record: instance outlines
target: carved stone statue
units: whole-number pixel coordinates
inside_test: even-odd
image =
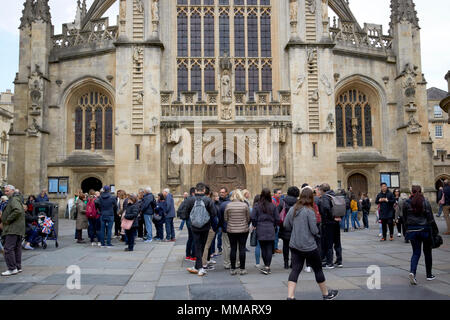
[[[304,75],[299,75],[297,79],[297,84],[296,88],[295,95],[299,95],[300,91],[300,90],[302,87],[306,78]]]
[[[222,75],[221,82],[221,94],[222,102],[231,102],[232,97],[231,80],[230,76],[229,76],[228,72],[226,72]]]
[[[31,125],[27,128],[27,132],[29,136],[37,136],[41,129],[37,122],[36,118],[33,118],[33,121]]]
[[[298,19],[298,4],[297,0],[291,0],[290,3],[290,21],[297,21]]]
[[[231,120],[232,118],[232,110],[230,106],[231,105],[223,105],[221,109],[221,119],[224,120]]]
[[[308,64],[312,64],[314,61],[317,51],[318,50],[314,48],[308,48],[307,53],[307,60]]]
[[[137,9],[139,13],[143,13],[144,11],[144,9],[143,0],[135,0],[135,4],[136,8]]]
[[[333,92],[333,89],[327,77],[325,76],[327,75],[322,75],[321,80],[322,84],[325,86],[327,94],[330,96]]]
[[[155,21],[159,21],[159,15],[158,0],[153,0],[152,3],[152,19],[155,23]]]
[[[334,117],[332,113],[330,113],[327,118],[327,129],[330,130],[334,130]]]
[[[311,14],[314,14],[316,10],[316,0],[306,0],[309,10]]]
[[[175,146],[171,147],[173,148],[170,148],[168,156],[168,179],[179,179],[180,177],[181,165],[179,164],[174,163],[173,159],[172,158],[172,151]]]
[[[319,90],[317,89],[312,93],[311,98],[313,102],[318,102],[319,100]]]
[[[134,49],[133,58],[134,63],[140,63],[140,58],[143,53],[143,48],[139,47],[135,47]]]
[[[285,147],[281,147],[280,150],[279,165],[279,169],[276,175],[275,174],[275,178],[282,178],[286,177],[286,159],[287,161]]]
[[[143,104],[144,92],[143,91],[139,92],[136,96],[136,99],[135,100],[137,104],[141,105]]]

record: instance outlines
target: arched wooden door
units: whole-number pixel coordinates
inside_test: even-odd
[[[368,191],[368,184],[367,179],[364,175],[360,174],[354,174],[348,178],[348,187],[352,187],[353,193],[359,198],[362,194],[363,193],[367,193]]]
[[[222,187],[226,187],[230,191],[234,189],[246,189],[246,173],[244,165],[236,164],[215,164],[207,166],[205,180],[207,185],[210,187],[211,191],[215,191],[218,192]]]

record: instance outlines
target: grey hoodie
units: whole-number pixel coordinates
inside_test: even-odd
[[[317,222],[314,210],[309,208],[304,207],[297,211],[297,213],[294,212],[294,206],[289,211],[287,216],[284,222],[284,228],[288,230],[288,231],[292,230],[292,233],[290,241],[290,247],[299,251],[305,252],[309,252],[317,249],[317,245],[315,239],[319,232],[317,226]]]

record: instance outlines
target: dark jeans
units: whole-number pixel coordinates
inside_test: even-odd
[[[387,237],[387,227],[389,227],[390,236],[393,237],[394,233],[393,219],[381,219],[382,223],[382,233],[383,239],[386,239]]]
[[[90,239],[91,243],[94,242],[95,239],[100,240],[99,237],[99,233],[101,225],[100,220],[101,219],[89,218],[88,220],[89,224],[88,229],[88,235]]]
[[[175,239],[175,233],[173,221],[174,218],[167,218],[166,216],[165,220],[166,238],[166,240],[171,240]]]
[[[6,235],[5,238],[4,251],[5,261],[9,270],[12,271],[16,269],[19,270],[21,269],[22,253],[22,237],[17,235]]]
[[[261,253],[263,260],[264,264],[266,267],[270,267],[272,259],[275,241],[265,241],[259,240],[260,245],[261,249]]]
[[[222,228],[219,228],[217,234],[217,247],[219,252],[222,252]]]
[[[121,230],[121,219],[118,215],[114,215],[114,231],[115,229],[114,235],[116,236],[120,236]]]
[[[198,270],[202,268],[202,260],[203,252],[205,247],[209,232],[209,230],[198,232],[193,231],[193,237],[195,245],[195,258],[196,256],[195,268]]]
[[[160,220],[162,221],[154,222],[153,222],[155,226],[156,232],[156,239],[163,240],[164,238],[164,220]]]
[[[369,218],[368,220],[369,212],[367,211],[363,211],[363,216],[362,220],[363,220],[364,227],[368,229],[369,227]]]
[[[186,257],[194,257],[195,255],[195,244],[193,239],[193,235],[190,222],[189,219],[186,223],[186,224],[188,231],[188,240],[186,244]]]
[[[411,259],[411,265],[410,272],[416,275],[417,267],[421,255],[422,247],[423,243],[423,250],[425,258],[426,273],[428,277],[432,275],[432,245],[431,236],[425,237],[422,232],[419,236],[419,234],[410,241],[412,246],[413,252]]]
[[[140,238],[144,238],[145,234],[146,236],[146,231],[144,227],[144,218],[140,215],[139,214],[138,221],[138,227],[137,231],[139,239]]]
[[[101,225],[99,235],[102,246],[109,245],[107,246],[111,245],[111,243],[112,229],[114,221],[114,217],[112,216],[108,216],[106,217],[101,217],[100,220]]]
[[[283,242],[283,253],[284,263],[287,264],[289,263],[289,253],[290,249],[289,247],[290,239],[282,238]]]
[[[36,226],[31,226],[29,231],[26,233],[26,237],[24,238],[27,240],[25,241],[30,243],[30,245],[38,245],[39,238],[39,234]]]
[[[129,251],[133,251],[134,249],[135,242],[135,238],[137,233],[137,228],[135,227],[133,227],[129,230],[125,230],[125,232],[127,239],[128,247]]]
[[[315,274],[315,278],[317,283],[321,283],[325,282],[325,278],[322,269],[322,265],[319,252],[317,249],[313,251],[308,252],[304,252],[291,248],[292,258],[292,270],[289,276],[289,281],[297,283],[300,274],[303,268],[306,259],[307,264],[311,266]]]
[[[404,222],[403,217],[398,217],[398,221],[397,226],[398,233],[405,235],[406,233],[406,231]],[[403,234],[402,232],[403,229]]]
[[[237,248],[239,244],[239,251],[240,269],[243,270],[245,269],[246,253],[246,245],[249,232],[245,233],[227,233],[229,238],[230,244],[230,256],[231,268],[232,270],[236,269],[236,260]]]
[[[324,234],[322,235],[325,239],[324,240],[326,244],[326,263],[329,265],[333,265],[333,246],[336,253],[336,263],[342,263],[342,257],[341,234],[340,227],[339,223],[333,223],[331,224],[324,224]]]

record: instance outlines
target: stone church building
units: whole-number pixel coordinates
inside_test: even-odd
[[[20,64],[15,83],[15,120],[10,132],[9,182],[28,194],[47,187],[53,200],[77,190],[99,189],[105,183],[131,192],[148,185],[157,191],[169,186],[177,197],[201,180],[216,188],[222,186],[248,188],[254,195],[264,187],[287,189],[291,185],[330,183],[333,188],[352,186],[355,192],[367,192],[374,198],[381,180],[407,191],[412,184],[421,184],[428,193],[434,191],[433,147],[428,128],[426,81],[422,69],[419,19],[412,0],[391,0],[391,21],[389,30],[383,30],[381,25],[357,22],[346,0],[97,0],[88,8],[85,1],[78,1],[75,22],[62,25],[62,34],[54,34],[48,0],[25,0],[20,27]],[[194,133],[194,121],[201,121],[203,133],[209,130],[225,134],[226,129],[247,130],[279,129],[279,170],[271,175],[261,175],[262,164],[242,160],[237,151],[240,146],[246,155],[266,142],[262,137],[244,140],[244,145],[226,146],[214,154],[241,160],[228,163],[174,164],[170,155],[182,138],[173,133],[177,128]],[[104,14],[117,1],[120,9],[116,25],[112,25]],[[189,140],[191,147],[209,147],[207,138]],[[339,18],[333,19],[330,12]]]

